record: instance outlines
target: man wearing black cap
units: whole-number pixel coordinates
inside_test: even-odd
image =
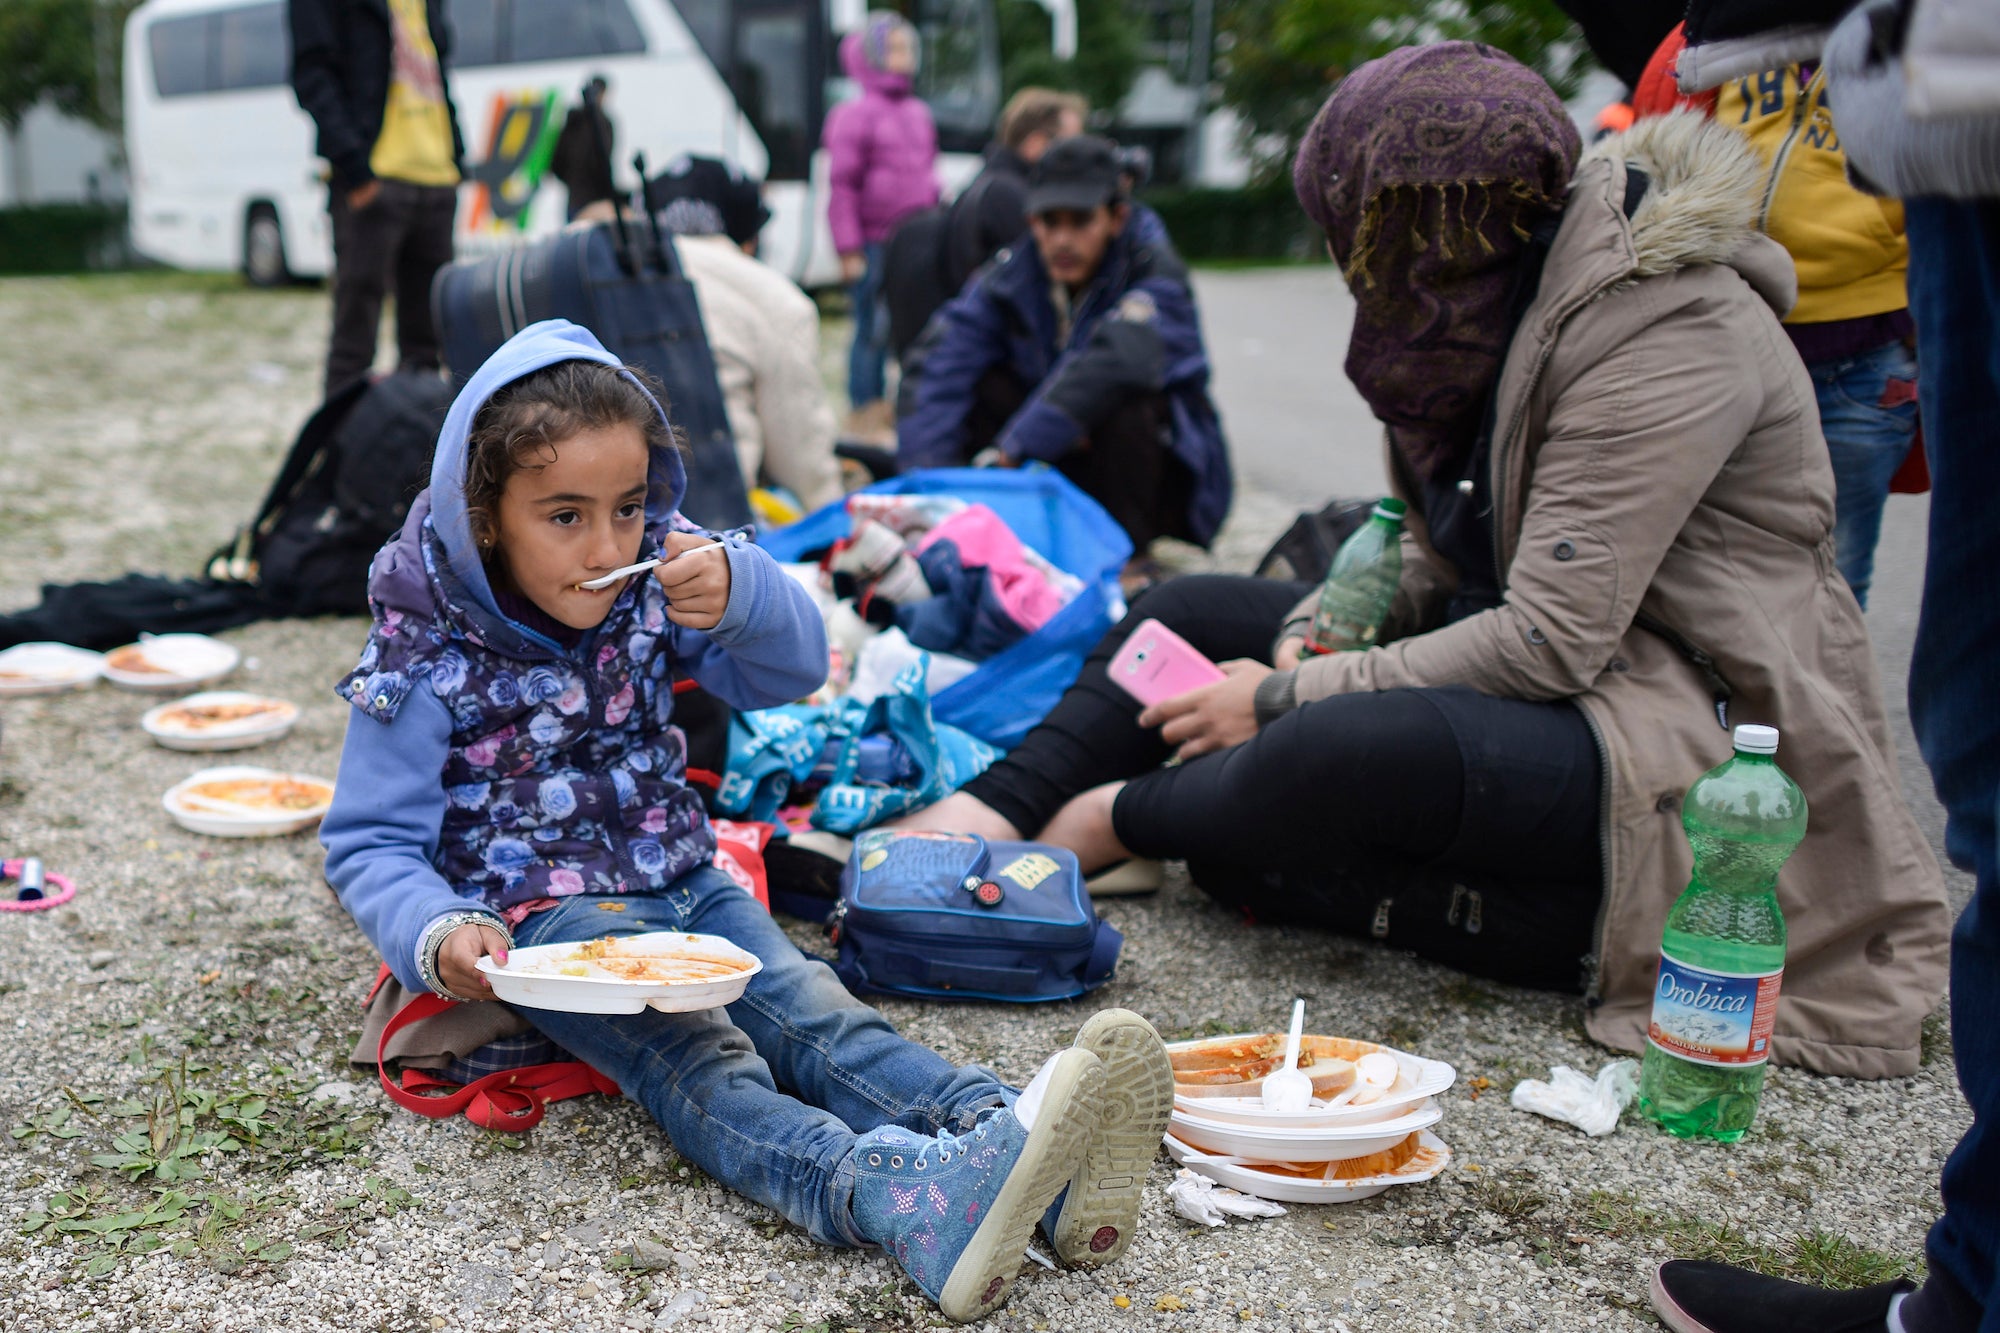
[[[1227,512],[1232,484],[1225,442],[1207,389],[1208,365],[1186,271],[1158,226],[1132,227],[1133,209],[1121,188],[1119,150],[1107,139],[1085,135],[1059,141],[1035,164],[1026,201],[1033,243],[1002,251],[928,327],[905,368],[898,426],[898,457],[902,468],[956,466],[973,460],[1011,467],[1033,459],[1053,464],[1099,501],[1131,536],[1138,556],[1160,535],[1208,544]]]

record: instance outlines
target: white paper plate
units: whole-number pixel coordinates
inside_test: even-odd
[[[145,692],[182,691],[210,684],[230,674],[241,660],[240,650],[229,644],[199,633],[143,636],[139,643],[107,653],[103,673],[105,678],[122,687]],[[135,671],[119,667],[112,659],[135,648],[157,671]]]
[[[158,743],[168,749],[192,752],[214,752],[249,748],[277,740],[290,732],[299,718],[299,708],[287,701],[238,691],[215,691],[196,694],[149,709],[141,718],[141,727]],[[177,708],[264,702],[276,706],[272,711],[192,730],[171,716]]]
[[[255,766],[235,765],[202,770],[181,781],[162,796],[162,806],[174,821],[192,832],[221,837],[254,837],[277,836],[296,832],[315,826],[325,814],[327,806],[301,811],[274,811],[267,814],[248,811],[242,813],[206,808],[188,802],[188,788],[214,781],[265,778],[291,778],[323,784],[330,789],[333,784],[324,778],[303,774],[285,773]]]
[[[1170,1132],[1189,1144],[1206,1152],[1267,1161],[1318,1162],[1345,1160],[1381,1151],[1414,1133],[1440,1121],[1444,1111],[1433,1101],[1425,1101],[1405,1114],[1390,1120],[1355,1125],[1311,1128],[1261,1128],[1189,1115],[1177,1108],[1170,1116]]]
[[[95,682],[104,671],[103,655],[65,644],[49,642],[21,643],[0,652],[0,697],[15,697],[55,693],[84,688]]]
[[[1402,1117],[1414,1107],[1452,1087],[1457,1073],[1451,1065],[1387,1047],[1381,1048],[1398,1062],[1399,1079],[1379,1100],[1363,1105],[1348,1104],[1329,1107],[1318,1101],[1307,1111],[1289,1114],[1266,1111],[1259,1097],[1197,1096],[1176,1092],[1175,1107],[1194,1116],[1267,1128],[1303,1128],[1343,1126],[1371,1123]],[[1195,1043],[1184,1042],[1167,1046],[1170,1053]]]
[[[1452,1153],[1448,1146],[1430,1132],[1422,1132],[1419,1153],[1397,1171],[1348,1180],[1316,1181],[1261,1172],[1241,1158],[1203,1153],[1168,1135],[1165,1142],[1170,1156],[1177,1163],[1226,1186],[1263,1198],[1286,1203],[1332,1204],[1352,1202],[1375,1196],[1394,1186],[1432,1180],[1449,1165]]]
[[[717,978],[682,981],[631,981],[613,976],[564,976],[555,970],[581,946],[575,942],[526,947],[511,950],[504,968],[483,955],[475,966],[486,975],[498,1000],[525,1007],[597,1014],[636,1014],[649,1007],[666,1012],[689,1012],[720,1008],[738,999],[763,965],[757,957],[720,936],[674,932],[650,932],[620,938],[625,947],[639,946],[649,955],[671,956],[691,952],[741,963],[741,971]]]

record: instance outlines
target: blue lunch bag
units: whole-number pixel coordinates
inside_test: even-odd
[[[857,839],[841,880],[841,896],[829,924],[839,951],[834,970],[855,994],[889,994],[927,998],[1036,1002],[1076,998],[1112,979],[1122,935],[1096,915],[1073,852],[1039,843],[988,841],[977,836],[916,831],[873,830]]]

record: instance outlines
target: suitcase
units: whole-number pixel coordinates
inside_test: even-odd
[[[712,353],[707,343],[696,294],[669,239],[657,229],[621,215],[619,219],[576,229],[502,253],[456,262],[438,271],[432,290],[433,312],[450,372],[461,383],[507,339],[527,324],[559,317],[588,328],[613,354],[648,371],[666,387],[669,419],[688,442],[687,491],[680,510],[703,528],[722,530],[751,526],[752,518]]]

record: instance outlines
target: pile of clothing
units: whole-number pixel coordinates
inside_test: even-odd
[[[979,665],[1040,629],[1083,591],[1084,583],[1027,547],[990,507],[949,496],[859,494],[848,499],[852,534],[836,543],[816,569],[791,567],[822,604],[834,658],[828,688],[837,696],[873,701],[906,664],[922,653],[930,654],[929,687],[934,694],[969,675]]]
[[[718,813],[748,820],[803,824],[846,836],[935,801],[986,769],[1002,750],[956,727],[936,722],[929,700],[1048,623],[1084,591],[1086,584],[1025,545],[993,508],[952,496],[858,493],[846,501],[851,534],[834,542],[817,563],[788,563],[785,570],[811,592],[827,623],[831,660],[828,683],[805,702],[738,715],[731,721],[728,766],[712,804]]]

